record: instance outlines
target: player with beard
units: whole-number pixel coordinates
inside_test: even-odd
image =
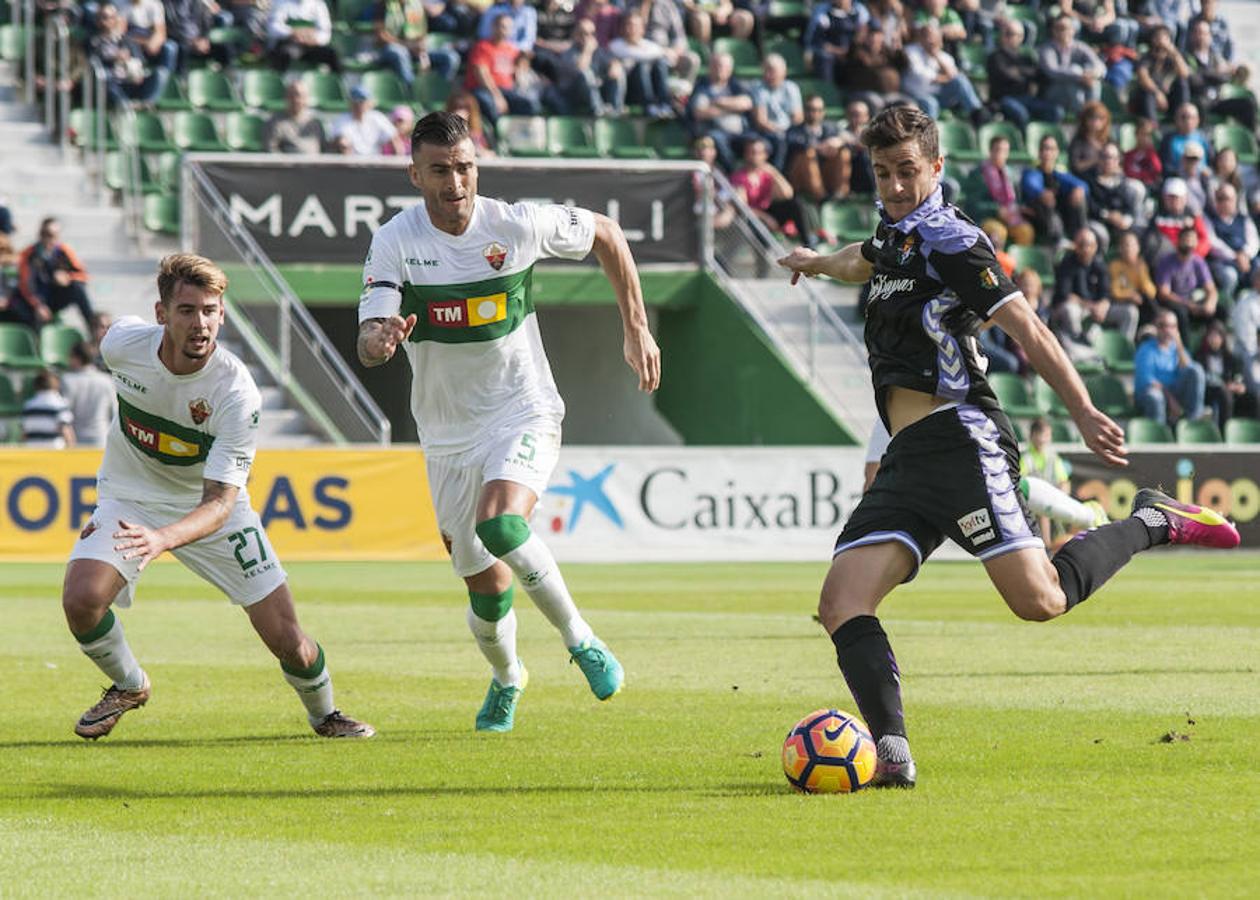
[[[879,415],[893,436],[878,473],[839,536],[820,598],[819,617],[835,645],[839,666],[879,749],[874,786],[914,787],[916,770],[907,740],[897,663],[876,612],[881,601],[898,585],[913,578],[922,563],[948,536],[983,562],[990,579],[1011,610],[1022,619],[1042,621],[1060,616],[1090,596],[1137,553],[1164,543],[1226,548],[1238,546],[1238,531],[1219,514],[1148,489],[1137,492],[1131,517],[1082,533],[1049,558],[1019,487],[1019,451],[1011,426],[985,378],[985,362],[975,338],[979,327],[992,323],[1019,342],[1036,370],[1063,400],[1089,449],[1110,465],[1126,465],[1123,429],[1096,408],[1060,345],[1003,272],[984,233],[957,208],[943,201],[939,184],[943,166],[936,123],[914,106],[893,106],[880,113],[863,132],[862,141],[870,149],[879,197],[880,220],[873,237],[824,257],[801,247],[779,261],[793,277],[825,275],[851,283],[871,282],[865,335]]]

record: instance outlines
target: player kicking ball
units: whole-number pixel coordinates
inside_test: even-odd
[[[612,220],[584,209],[553,205],[512,204],[477,195],[476,151],[463,117],[438,111],[424,117],[414,127],[409,174],[423,201],[398,214],[375,233],[364,269],[365,286],[360,302],[358,355],[364,366],[384,365],[403,346],[413,375],[411,406],[425,456],[433,505],[456,574],[466,582],[470,604],[466,620],[493,673],[488,692],[474,723],[478,731],[509,732],[528,674],[517,657],[513,575],[556,629],[598,700],[607,700],[622,688],[623,666],[580,615],[551,552],[528,523],[557,463],[564,409],[542,345],[531,288],[534,262],[551,256],[579,261],[593,251],[614,289],[624,328],[624,357],[645,392],[655,391],[660,379],[660,353],[648,327],[637,271],[623,232]]]
[[[179,253],[161,260],[158,277],[157,326],[133,317],[122,317],[106,334],[99,347],[114,380],[118,398],[117,426],[108,435],[98,478],[98,505],[72,551],[64,579],[62,603],[67,622],[81,649],[112,682],[100,700],[81,716],[74,733],[93,741],[110,733],[123,714],[149,701],[151,681],[134,656],[112,606],[130,607],[137,581],[147,565],[168,549],[186,566],[244,608],[259,636],[280,662],[283,673],[305,707],[311,727],[321,737],[371,737],[374,727],[347,717],[335,708],[331,678],[322,649],[299,626],[286,576],[246,493],[246,480],[255,455],[260,395],[243,362],[215,344],[224,316],[225,274],[207,258]]]
[[[1093,594],[1137,553],[1167,543],[1229,548],[1239,545],[1238,531],[1219,514],[1145,488],[1137,493],[1131,517],[1078,534],[1049,558],[1019,484],[1018,447],[1009,422],[988,383],[975,335],[980,323],[995,323],[1021,344],[1033,366],[1063,400],[1089,449],[1112,466],[1127,464],[1122,428],[1096,408],[1060,345],[1003,272],[984,233],[954,206],[943,202],[939,185],[943,165],[936,122],[912,106],[896,105],[883,110],[862,133],[862,141],[870,151],[879,197],[880,221],[873,236],[825,257],[801,248],[779,261],[793,277],[827,275],[851,283],[871,282],[865,331],[878,410],[892,437],[877,474],[840,534],[820,596],[819,617],[835,645],[839,667],[878,746],[874,787],[914,787],[917,773],[906,736],[898,668],[887,636],[875,614],[881,601],[898,585],[913,578],[922,562],[948,537],[982,561],[991,580],[1011,610],[1022,619],[1042,621],[1060,616]]]

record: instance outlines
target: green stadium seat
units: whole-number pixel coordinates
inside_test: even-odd
[[[49,324],[40,330],[40,349],[43,360],[50,366],[65,368],[69,365],[70,350],[78,343],[84,339],[80,331],[73,326],[58,324]]]
[[[1026,147],[1023,134],[1014,123],[1006,121],[987,122],[978,129],[977,141],[980,151],[987,156],[990,141],[996,135],[1001,134],[1009,139],[1011,147],[1010,151],[1009,164],[1013,166],[1031,163],[1031,157]]]
[[[1118,331],[1099,328],[1094,331],[1093,344],[1103,359],[1109,371],[1118,374],[1131,374],[1134,370],[1135,347],[1126,335]]]
[[[1069,418],[1069,413],[1063,402],[1049,385],[1041,378],[1037,376],[1034,380],[1034,402],[1041,414],[1059,418]]]
[[[22,410],[22,402],[8,377],[0,376],[0,417],[14,417],[20,415]]]
[[[173,112],[192,109],[193,105],[185,93],[181,79],[177,77],[170,77],[165,83],[162,91],[155,102],[155,108],[164,112]]]
[[[175,145],[181,150],[187,152],[224,152],[229,149],[220,136],[214,121],[208,114],[197,112],[180,112],[175,115],[172,130]]]
[[[1119,121],[1127,121],[1132,118],[1124,99],[1110,82],[1103,81],[1101,89],[1101,100],[1112,115],[1113,124]]]
[[[802,0],[771,0],[767,7],[765,22],[767,30],[774,33],[784,33],[801,30],[808,21],[809,13],[809,4]]]
[[[987,152],[980,151],[976,133],[967,121],[959,119],[937,122],[941,150],[946,159],[962,163],[974,163],[986,158]]]
[[[1218,444],[1223,442],[1223,437],[1214,420],[1209,418],[1193,420],[1183,419],[1177,423],[1176,434],[1177,442],[1185,444]]]
[[[1104,413],[1113,418],[1123,418],[1133,413],[1133,406],[1124,383],[1116,376],[1104,373],[1093,375],[1085,379],[1086,388],[1095,406]]]
[[[1260,420],[1252,418],[1238,417],[1226,420],[1224,436],[1227,443],[1234,444],[1253,444],[1260,443]]]
[[[1012,244],[1007,247],[1007,251],[1015,261],[1017,272],[1030,268],[1037,272],[1042,278],[1043,282],[1048,285],[1054,282],[1054,262],[1052,252],[1049,248],[1037,245],[1020,245]]]
[[[1134,444],[1168,444],[1176,442],[1172,431],[1166,424],[1143,417],[1135,417],[1129,420],[1126,434],[1127,442]]]
[[[144,198],[143,220],[144,226],[149,231],[173,236],[180,234],[180,219],[179,200],[177,196],[168,194],[151,194]]]
[[[106,187],[114,191],[122,191],[129,186],[135,187],[128,152],[110,151],[105,154],[103,177]],[[140,154],[139,164],[140,190],[144,193],[160,192],[161,187],[152,174],[146,159]]]
[[[258,109],[274,112],[282,111],[286,108],[285,95],[285,83],[278,73],[269,69],[251,69],[244,72],[242,78],[242,92],[245,105],[251,109]]]
[[[548,143],[552,152],[568,158],[594,158],[600,155],[594,134],[594,119],[577,116],[552,116],[547,121]]]
[[[647,146],[652,147],[660,158],[668,160],[687,160],[693,157],[691,149],[691,136],[683,124],[676,120],[656,120],[647,124],[645,128],[644,142]]]
[[[10,369],[29,370],[45,369],[46,365],[40,353],[35,331],[27,326],[16,323],[0,323],[0,366]]]
[[[395,106],[412,106],[412,97],[407,85],[392,72],[386,71],[368,71],[363,74],[361,84],[369,89],[373,94],[377,107],[387,112]]]
[[[97,142],[95,124],[103,119],[104,123],[104,150],[116,150],[118,145],[113,126],[110,120],[107,116],[90,117],[87,110],[80,108],[70,110],[68,121],[72,142],[76,147],[95,149]]]
[[[702,64],[707,65],[711,52],[711,48],[708,43],[702,41],[694,37],[688,37],[688,47],[700,57]]]
[[[1117,143],[1121,151],[1126,153],[1136,147],[1137,136],[1136,131],[1136,122],[1124,122],[1115,127]]]
[[[225,142],[231,150],[239,152],[266,152],[264,137],[266,124],[260,116],[239,111],[228,114],[225,123]]]
[[[823,229],[833,234],[841,245],[865,240],[871,236],[875,227],[873,210],[868,204],[843,202],[826,202],[821,209],[821,222]]]
[[[118,119],[120,143],[128,147],[134,147],[143,153],[159,153],[175,149],[175,145],[167,134],[161,118],[155,114],[143,111],[136,111],[132,117],[124,116]],[[190,113],[176,113],[184,116]]]
[[[732,37],[713,38],[713,52],[724,52],[730,54],[734,62],[734,70],[736,78],[758,79],[761,75],[761,57],[755,44],[750,40]]]
[[[1036,158],[1041,140],[1048,134],[1053,135],[1057,140],[1061,153],[1065,158],[1067,151],[1068,141],[1062,128],[1057,124],[1033,120],[1029,122],[1025,129],[1025,141],[1024,145],[1030,155]]]
[[[331,40],[332,45],[338,54],[344,72],[363,73],[377,69],[377,58],[375,53],[364,52],[372,39],[360,32],[334,30]],[[372,28],[371,23],[366,23],[368,28]]]
[[[497,145],[500,151],[512,156],[536,158],[547,157],[551,155],[548,139],[546,118],[539,116],[527,116],[505,115],[500,117],[497,123]]]
[[[432,69],[418,75],[413,84],[413,98],[418,101],[428,110],[442,109],[455,86]]]
[[[321,111],[334,112],[343,112],[349,109],[349,101],[341,78],[336,73],[312,70],[303,73],[302,77],[310,92],[312,107]]]
[[[1234,149],[1241,163],[1255,165],[1260,159],[1260,153],[1255,136],[1243,126],[1235,123],[1223,123],[1215,126],[1212,131],[1212,141],[1214,148],[1218,151],[1226,147]]]
[[[797,78],[796,80],[804,100],[811,95],[817,95],[823,99],[826,107],[827,119],[844,118],[844,105],[843,98],[838,88],[834,83],[814,78]]]
[[[245,46],[251,39],[250,33],[244,28],[229,26],[211,28],[206,35],[210,43],[217,46],[225,46],[235,49],[239,49]]]
[[[209,68],[193,69],[188,75],[187,88],[189,101],[195,109],[223,112],[237,111],[243,109],[243,104],[229,78],[222,72]]]
[[[799,41],[785,36],[781,36],[765,41],[765,54],[775,53],[783,57],[786,63],[788,77],[794,79],[809,74],[809,69],[805,61],[804,50]]]
[[[1012,373],[994,372],[987,375],[987,379],[994,393],[1007,415],[1012,418],[1035,418],[1041,415],[1041,409],[1036,405],[1030,393],[1027,381],[1022,376]]]
[[[158,160],[157,180],[163,193],[177,194],[180,189],[182,176],[182,166],[183,154],[177,151],[171,151],[159,155]]]
[[[989,80],[986,67],[988,52],[982,44],[964,43],[958,46],[958,64],[973,82],[981,82]]]
[[[25,28],[11,24],[0,25],[0,60],[11,62],[20,62],[24,59],[25,39]]]
[[[1055,419],[1050,422],[1051,428],[1051,441],[1057,443],[1077,443],[1081,441],[1079,432],[1072,421],[1067,419]]]
[[[645,145],[636,120],[625,118],[611,118],[601,117],[594,122],[595,141],[601,155],[621,159],[656,159],[658,154],[650,147]]]

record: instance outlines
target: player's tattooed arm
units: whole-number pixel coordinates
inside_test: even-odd
[[[154,529],[141,524],[119,520],[118,529],[113,536],[116,541],[115,550],[122,551],[124,559],[139,559],[139,570],[166,551],[192,543],[217,531],[228,520],[240,489],[236,486],[207,479],[203,481],[203,493],[200,503],[184,517],[163,527]]]
[[[409,337],[417,321],[416,314],[411,314],[405,319],[399,316],[381,317],[366,319],[361,323],[357,346],[358,358],[364,367],[373,367],[382,365],[391,359],[399,344]]]

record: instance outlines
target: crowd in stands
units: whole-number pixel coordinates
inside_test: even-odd
[[[284,75],[283,109],[251,107],[265,117],[259,149],[275,153],[407,154],[415,115],[442,106],[468,117],[481,154],[511,153],[510,128],[520,116],[588,116],[668,125],[691,144],[691,154],[729,177],[712,210],[718,227],[731,220],[735,196],[777,238],[823,248],[846,242],[868,225],[875,179],[859,133],[871,116],[890,103],[914,103],[939,120],[946,162],[945,194],[984,226],[1002,261],[1082,371],[1122,375],[1131,408],[1168,426],[1203,415],[1223,427],[1231,415],[1255,416],[1260,385],[1257,335],[1260,313],[1257,103],[1215,0],[516,0],[119,0],[84,4],[76,12],[87,49],[107,67],[110,97],[157,109],[175,81],[200,66],[226,73],[239,94],[244,74],[260,67]],[[981,338],[995,372],[1030,375],[1017,346],[994,328]],[[316,69],[345,91],[342,110],[311,95]],[[72,282],[42,306],[76,301]]]

